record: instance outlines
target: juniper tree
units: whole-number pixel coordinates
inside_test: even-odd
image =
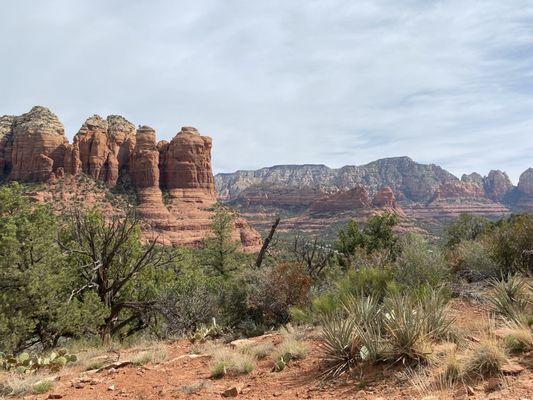
[[[83,296],[72,296],[79,282],[78,277],[56,243],[57,219],[47,208],[32,201],[24,194],[23,186],[15,183],[0,188],[0,349],[4,351],[15,352],[37,345],[45,348],[56,345],[59,339],[64,336],[78,336],[92,332],[94,328],[99,322],[102,314],[98,304],[90,293]]]
[[[156,302],[158,292],[164,289],[166,278],[162,276],[173,271],[164,268],[172,265],[175,255],[157,245],[157,237],[142,243],[140,221],[134,212],[129,212],[124,216],[111,216],[107,220],[98,209],[92,209],[85,212],[75,212],[71,215],[69,224],[60,241],[62,248],[70,255],[70,259],[77,264],[78,272],[84,283],[78,292],[95,291],[101,303],[106,308],[106,315],[100,330],[103,343],[109,343],[113,335],[128,327],[127,335],[140,329],[144,328]]]
[[[237,269],[237,250],[239,246],[239,242],[232,239],[232,234],[234,227],[235,216],[231,211],[223,207],[218,207],[215,213],[211,219],[211,232],[204,242],[205,247],[203,251],[203,264],[217,274],[225,276]]]

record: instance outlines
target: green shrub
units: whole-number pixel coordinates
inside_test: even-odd
[[[444,235],[446,247],[451,249],[463,241],[471,241],[475,240],[488,230],[490,228],[491,222],[486,218],[479,216],[468,214],[462,214],[445,229]]]
[[[532,273],[533,259],[533,214],[519,214],[511,216],[509,219],[497,222],[494,229],[490,233],[486,235],[486,239],[493,258],[497,263],[501,271],[502,275],[513,274],[520,272],[524,274]]]
[[[338,289],[341,299],[346,296],[354,295],[359,296],[371,296],[376,298],[379,300],[383,299],[387,292],[394,283],[393,280],[393,270],[389,268],[381,268],[370,267],[366,268],[362,268],[355,271],[350,271],[338,282]]]
[[[218,317],[217,312],[218,293],[220,286],[217,279],[206,275],[202,271],[198,270],[189,269],[180,274],[168,290],[164,293],[159,301],[159,308],[165,317],[166,323],[167,334],[172,335],[183,335],[197,330],[201,325],[205,325],[212,321],[212,317]]]
[[[429,285],[435,287],[439,286],[446,282],[450,276],[450,270],[445,258],[442,253],[437,247],[431,246],[419,235],[415,234],[408,234],[401,238],[400,243],[401,252],[397,259],[394,274],[394,278],[401,286],[410,290],[422,286]]]
[[[393,232],[392,228],[399,222],[396,214],[384,213],[382,214],[373,216],[368,219],[364,228],[360,228],[356,221],[350,221],[345,229],[339,231],[337,240],[335,243],[335,248],[340,265],[346,268],[352,265],[357,257],[358,251],[363,249],[368,255],[376,251],[386,250],[392,259],[396,252],[397,237]]]
[[[501,272],[497,262],[493,259],[491,254],[485,243],[481,241],[466,240],[459,243],[455,248],[456,266],[456,270],[459,275],[463,276],[470,281],[476,281],[499,276]]]

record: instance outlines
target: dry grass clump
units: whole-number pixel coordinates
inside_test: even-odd
[[[249,354],[244,353],[224,347],[213,350],[212,354],[213,360],[211,367],[211,376],[214,378],[221,378],[229,374],[249,374],[255,367],[255,363],[253,357]]]
[[[262,360],[266,358],[273,352],[275,347],[272,343],[268,342],[266,343],[262,343],[254,345],[244,347],[241,351],[246,354],[250,354],[254,359],[258,360]]]
[[[504,351],[496,340],[492,339],[484,339],[475,346],[465,361],[464,374],[468,377],[480,377],[482,378],[494,375],[500,372],[502,367],[507,361],[507,357]]]
[[[179,389],[180,392],[190,395],[193,394],[197,394],[202,390],[205,388],[209,387],[210,383],[208,380],[201,380],[191,384],[182,386]]]
[[[53,389],[54,386],[53,377],[39,374],[22,374],[12,373],[8,377],[2,385],[2,394],[10,396],[20,396],[32,393],[35,394],[40,394],[45,393]]]
[[[284,340],[278,345],[273,354],[274,367],[273,369],[278,372],[283,370],[287,364],[292,361],[304,359],[308,353],[308,348],[301,340],[297,334],[286,332],[284,335]]]
[[[533,335],[530,329],[526,327],[519,325],[515,325],[514,327],[510,328],[504,337],[504,344],[507,350],[512,354],[518,354],[527,352],[533,350]]]
[[[168,359],[168,351],[164,346],[160,344],[156,344],[152,349],[145,350],[138,353],[130,359],[131,363],[138,366],[144,365],[149,363],[156,364],[160,364]]]

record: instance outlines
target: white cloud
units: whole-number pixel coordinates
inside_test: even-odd
[[[173,137],[181,125],[193,125],[214,138],[214,166],[217,171],[254,168],[283,163],[321,163],[336,167],[348,164],[361,164],[381,157],[407,155],[418,161],[437,163],[455,173],[504,169],[516,181],[519,173],[533,164],[533,4],[527,0],[444,1],[342,0],[332,1],[161,1],[93,0],[38,2],[23,0],[2,1],[3,22],[0,26],[0,45],[2,49],[0,113],[22,113],[36,103],[49,106],[62,118],[71,137],[89,114],[121,113],[135,123],[153,125],[161,139]]]

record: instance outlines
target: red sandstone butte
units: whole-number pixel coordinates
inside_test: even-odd
[[[199,246],[209,233],[216,197],[211,162],[212,138],[200,135],[194,127],[184,127],[169,143],[164,141],[157,143],[155,131],[147,125],[137,128],[121,116],[112,115],[104,119],[97,115],[88,118],[75,136],[72,144],[68,144],[63,125],[48,108],[37,106],[21,116],[0,116],[0,179],[28,182],[52,183],[65,177],[64,183],[73,182],[72,178],[83,174],[112,188],[120,182],[131,182],[136,192],[138,200],[137,209],[144,221],[145,234],[154,234],[160,242],[172,245]],[[237,216],[232,238],[241,242],[245,251],[255,251],[261,246],[261,239],[257,232],[249,226],[245,220]]]

